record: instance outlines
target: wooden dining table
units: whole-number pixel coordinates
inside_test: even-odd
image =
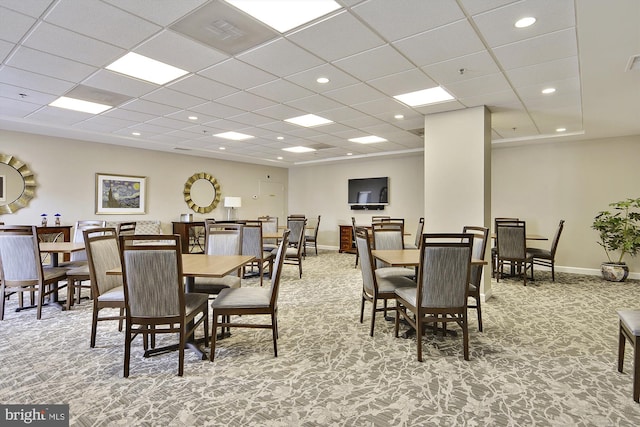
[[[394,267],[417,267],[420,263],[420,250],[416,249],[410,249],[378,250],[373,249],[371,253],[373,257]],[[484,265],[488,264],[488,261],[480,259],[472,258],[471,263],[473,265]]]
[[[82,242],[79,243],[75,242],[39,242],[39,248],[41,253],[49,253],[51,256],[51,267],[59,267],[59,254],[68,254],[85,250],[85,244]],[[58,286],[57,282],[50,285],[56,290],[51,295],[51,303],[59,306],[63,311],[66,307],[66,301],[59,301],[57,290]]]

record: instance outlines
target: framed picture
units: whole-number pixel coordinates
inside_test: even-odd
[[[96,173],[96,214],[145,214],[146,190],[146,177]]]
[[[6,179],[5,175],[0,175],[0,202],[5,202],[6,200]]]

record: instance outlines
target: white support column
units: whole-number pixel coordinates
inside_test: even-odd
[[[490,228],[491,220],[491,115],[486,107],[482,106],[426,116],[424,137],[425,151],[425,232],[461,232],[464,225],[480,225]],[[486,266],[484,272],[482,295],[485,300],[491,296],[491,282],[490,267]],[[488,242],[485,260],[490,261],[491,242]]]

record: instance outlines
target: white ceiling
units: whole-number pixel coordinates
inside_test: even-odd
[[[486,104],[492,113],[492,144],[536,143],[640,134],[640,71],[626,71],[630,56],[640,54],[640,3],[636,0],[445,0],[337,0],[342,9],[281,35],[219,0],[0,0],[0,128],[149,149],[287,167],[356,158],[422,151],[423,141],[419,135],[424,115]],[[129,50],[189,71],[187,76],[160,86],[108,71],[104,68]],[[71,92],[115,101],[118,106],[97,116],[48,106],[50,102]],[[224,19],[248,33],[232,55],[201,42],[213,38],[208,26]],[[440,85],[447,89],[457,100],[426,107],[409,108],[391,96]],[[310,113],[335,121],[330,124],[307,129],[282,120]],[[256,136],[249,141],[233,142],[211,136],[229,130]],[[347,140],[373,134],[389,141],[364,145]],[[516,29],[513,22],[524,16],[536,16],[537,24],[525,29]],[[316,152],[300,154],[286,153],[282,148],[299,145],[319,148]],[[252,34],[271,39],[254,45]],[[554,95],[542,95],[542,88],[556,87]],[[331,79],[323,86],[315,81],[320,75]],[[562,135],[555,131],[560,127],[568,129]]]

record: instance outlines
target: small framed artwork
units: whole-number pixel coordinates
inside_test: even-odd
[[[96,214],[144,214],[146,201],[146,177],[96,173]]]
[[[6,179],[5,175],[0,175],[0,202],[5,202],[6,200]]]

